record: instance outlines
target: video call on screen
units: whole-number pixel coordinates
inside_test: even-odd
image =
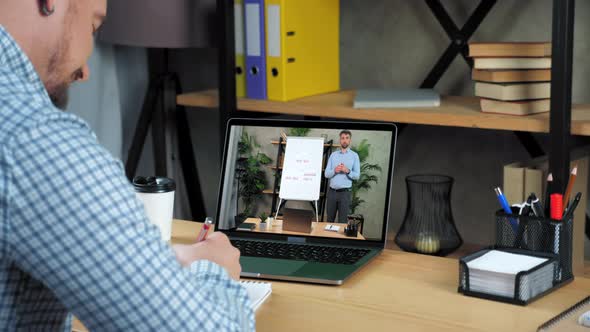
[[[384,216],[387,203],[387,184],[391,154],[392,132],[346,129],[256,127],[252,126],[232,126],[230,130],[223,185],[218,228],[226,230],[363,240],[382,240]]]

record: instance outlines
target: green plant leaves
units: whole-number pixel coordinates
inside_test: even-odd
[[[294,136],[303,137],[308,135],[311,130],[310,128],[290,128],[289,132],[289,136]]]
[[[361,164],[360,169],[360,178],[352,183],[352,199],[350,207],[351,214],[355,214],[356,210],[361,204],[365,203],[365,201],[359,197],[359,193],[368,191],[372,188],[371,183],[377,184],[379,179],[377,175],[372,172],[382,172],[382,168],[377,164],[372,164],[365,162],[369,156],[370,146],[366,139],[364,139],[356,146],[350,148],[357,153]]]
[[[266,175],[262,167],[272,162],[271,158],[265,154],[258,151],[253,152],[261,147],[256,141],[254,136],[250,136],[246,131],[243,131],[238,147],[238,151],[241,157],[238,160],[236,172],[238,176],[240,186],[239,195],[244,204],[244,214],[249,216],[252,212],[252,208],[255,203],[262,198],[262,191],[267,187]]]

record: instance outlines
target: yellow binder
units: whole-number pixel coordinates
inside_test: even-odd
[[[237,97],[245,97],[246,93],[245,59],[244,28],[244,11],[243,0],[235,0],[234,5],[234,19],[235,41],[235,62],[236,60],[235,69],[236,91]]]
[[[266,29],[268,100],[287,101],[312,95],[320,94],[339,90],[340,75],[339,68],[339,0],[265,0]]]

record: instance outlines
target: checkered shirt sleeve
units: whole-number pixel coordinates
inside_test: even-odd
[[[111,156],[97,141],[87,124],[73,115],[61,112],[53,107],[31,64],[0,25],[0,330],[68,331],[71,327],[71,313],[75,314],[91,331],[249,331],[255,329],[255,321],[245,289],[230,278],[225,270],[212,262],[198,261],[186,268],[179,265],[170,246],[161,240],[158,228],[149,223],[144,211],[124,173],[122,164]]]

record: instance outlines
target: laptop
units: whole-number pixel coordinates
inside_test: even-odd
[[[394,124],[327,121],[311,121],[248,119],[230,119],[227,127],[215,227],[226,234],[241,253],[242,277],[339,285],[381,253],[385,246],[389,212],[397,130]],[[286,196],[287,188],[301,190],[301,196]],[[347,136],[352,140],[345,150],[340,144],[342,136],[344,146]],[[313,201],[292,199],[288,197],[312,197]],[[312,192],[311,196],[304,195],[306,191]]]

